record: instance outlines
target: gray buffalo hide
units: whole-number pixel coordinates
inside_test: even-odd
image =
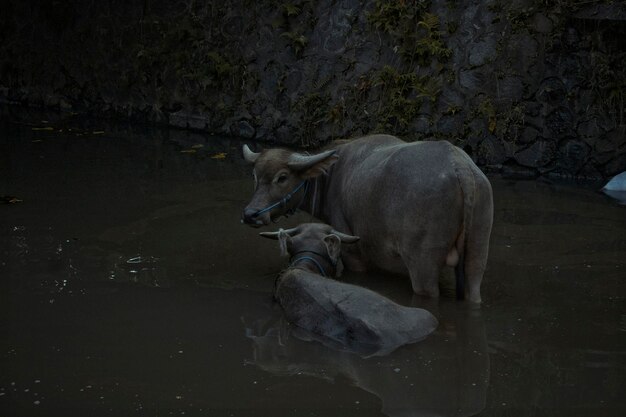
[[[385,355],[403,345],[416,342],[425,338],[437,328],[439,322],[431,313],[423,309],[402,306],[368,289],[326,278],[304,270],[292,268],[283,272],[278,279],[275,293],[275,297],[283,308],[289,321],[299,327],[311,333],[313,337],[327,346],[355,352],[365,356],[374,356]]]
[[[490,359],[485,326],[480,309],[471,309],[465,304],[443,302],[435,305],[440,324],[438,330],[421,342],[403,347],[383,357],[364,358],[349,352],[332,349],[319,343],[307,343],[311,338],[302,337],[302,331],[286,324],[282,318],[270,313],[245,320],[247,337],[251,339],[253,351],[251,363],[288,383],[304,375],[339,385],[347,383],[378,397],[381,403],[381,414],[392,417],[449,417],[474,416],[485,408],[490,376]]]

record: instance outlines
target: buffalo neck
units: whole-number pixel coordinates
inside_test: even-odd
[[[309,180],[308,192],[299,208],[304,211],[310,214],[317,219],[327,222],[328,220],[325,207],[328,186],[331,173],[319,176]]]
[[[328,256],[319,252],[312,250],[302,250],[293,254],[290,259],[290,268],[304,270],[330,278],[334,277],[336,273],[336,263],[331,260]]]

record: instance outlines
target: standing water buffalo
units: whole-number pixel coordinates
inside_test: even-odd
[[[480,286],[486,265],[493,217],[493,203],[491,185],[485,176],[465,152],[445,141],[432,141],[408,143],[390,135],[373,135],[339,144],[317,155],[308,155],[282,149],[269,149],[255,154],[245,145],[243,149],[245,160],[254,165],[255,190],[250,202],[244,210],[242,221],[257,228],[301,208],[331,225],[340,232],[361,237],[360,242],[345,249],[343,259],[347,269],[362,270],[377,268],[394,273],[409,274],[414,292],[418,294],[439,297],[438,277],[444,266],[455,267],[458,299],[466,296],[472,302],[481,303]]]

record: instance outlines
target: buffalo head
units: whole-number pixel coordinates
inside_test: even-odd
[[[251,200],[242,212],[242,222],[255,227],[266,225],[283,215],[295,211],[305,200],[309,191],[308,181],[326,172],[335,163],[338,158],[333,149],[316,155],[307,155],[283,149],[271,149],[256,153],[250,150],[248,146],[244,144],[243,151],[245,160],[250,164],[254,165],[253,173],[254,179],[254,193]]]
[[[348,244],[357,242],[360,238],[357,236],[353,236],[334,230],[330,225],[319,223],[304,223],[294,228],[285,230],[281,229],[275,232],[262,232],[260,235],[267,238],[279,240],[281,255],[290,255],[292,267],[298,260],[314,258],[313,262],[303,266],[313,272],[317,273],[321,271],[310,267],[315,266],[331,276],[340,276],[343,268],[340,259],[342,242]]]

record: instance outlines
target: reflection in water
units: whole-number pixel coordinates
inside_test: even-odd
[[[111,270],[110,279],[120,282],[129,282],[154,287],[170,287],[172,284],[166,267],[159,264],[159,258],[151,256],[135,256],[126,260],[122,257],[119,257],[117,262],[115,262]]]
[[[272,374],[284,377],[306,375],[330,381],[345,381],[377,396],[382,401],[382,412],[389,416],[470,416],[478,413],[485,408],[490,366],[485,329],[480,310],[443,302],[439,313],[440,329],[425,340],[413,345],[405,346],[385,357],[363,358],[349,352],[333,350],[314,341],[300,329],[295,330],[282,319],[271,318],[268,323],[261,320],[256,321],[254,326],[246,328],[246,334],[253,342],[253,364]]]
[[[619,202],[619,204],[626,205],[626,191],[622,190],[602,190],[605,194]]]

